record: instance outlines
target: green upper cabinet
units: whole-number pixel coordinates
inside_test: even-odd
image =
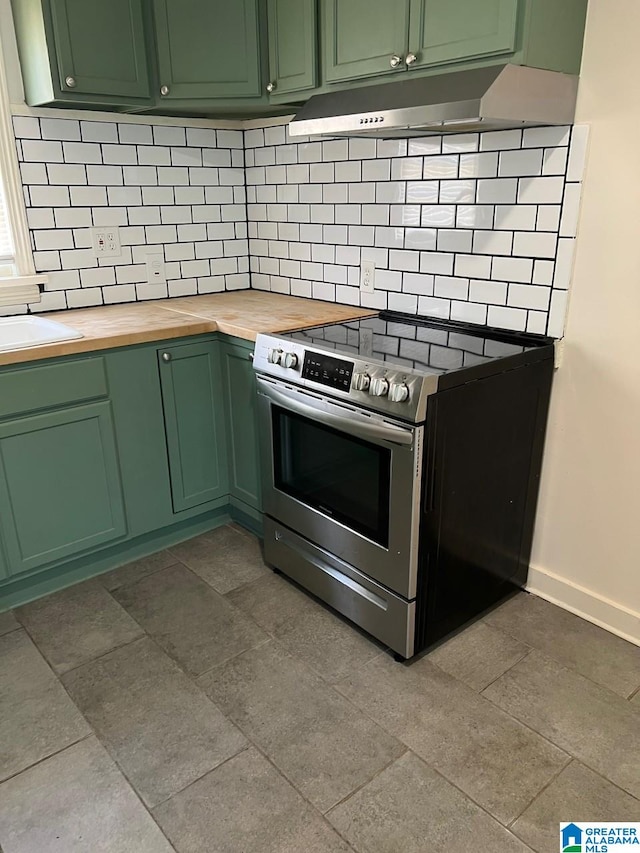
[[[331,83],[383,74],[398,73],[405,69],[404,60],[408,38],[411,0],[321,0],[323,47],[323,77],[326,82]]]
[[[223,386],[221,377],[219,344],[215,342],[203,342],[166,347],[158,350],[158,355],[174,513],[200,508],[205,512],[208,504],[219,499],[225,501],[228,493],[228,480],[225,433]]]
[[[113,105],[149,104],[150,86],[142,0],[111,0],[107,3],[94,0],[12,0],[27,102],[31,104],[57,102],[69,104],[78,103]]]
[[[153,0],[158,58],[160,92],[162,102],[180,101],[197,101],[257,97],[263,93],[261,69],[260,20],[260,0]]]
[[[0,424],[0,533],[12,575],[42,568],[57,561],[87,552],[126,535],[125,516],[111,408],[109,401],[101,401],[10,420]]]
[[[222,364],[229,445],[229,489],[232,501],[242,509],[261,511],[260,467],[258,449],[255,376],[252,364],[252,346],[238,342],[222,344]]]
[[[270,80],[267,88],[272,95],[272,99],[313,88],[317,85],[317,7],[316,0],[267,0]]]
[[[516,47],[518,0],[423,0],[411,0],[411,11],[408,50],[408,60],[415,56],[414,62],[408,64],[415,68],[438,65],[480,57],[513,53]]]

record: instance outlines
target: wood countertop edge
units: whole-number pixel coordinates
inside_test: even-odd
[[[53,358],[92,353],[139,344],[158,342],[216,332],[218,328],[214,321],[195,318],[193,324],[157,329],[141,329],[135,332],[127,331],[99,339],[85,338],[0,353],[0,367],[4,367]]]
[[[214,319],[210,316],[211,309],[200,311],[196,308],[150,302],[146,303],[130,303],[131,307],[146,304],[166,312],[167,324],[156,328],[145,327],[143,321],[138,329],[127,328],[100,336],[90,334],[82,338],[39,346],[0,352],[0,367],[4,367],[55,358],[92,353],[139,344],[158,342],[217,332],[254,343],[259,333],[274,334],[325,325],[332,322],[347,322],[349,318],[321,320],[315,317],[308,322],[301,320],[274,320],[273,324],[258,323],[259,328],[250,328],[251,320],[245,325],[239,320]],[[348,313],[353,309],[352,319],[376,316],[378,311],[340,304]],[[53,312],[41,316],[47,316],[65,323],[65,312]],[[340,303],[326,303],[328,307]],[[175,325],[170,322],[173,314]],[[73,317],[69,323],[73,329]],[[126,307],[129,303],[124,303],[122,307]]]

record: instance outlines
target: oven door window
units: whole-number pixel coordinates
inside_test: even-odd
[[[332,518],[386,548],[389,542],[389,497],[391,454],[389,449],[317,423],[305,417],[287,411],[272,405],[274,448],[274,484],[277,489]]]

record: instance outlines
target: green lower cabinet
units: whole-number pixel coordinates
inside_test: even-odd
[[[177,101],[194,101],[257,97],[263,94],[260,33],[260,0],[153,0],[160,84],[161,104]]]
[[[399,73],[406,69],[404,62],[409,29],[410,0],[321,0],[322,37],[324,41],[323,60],[323,80],[328,83],[345,81],[382,74]]]
[[[59,560],[92,550],[125,536],[127,532],[112,413],[110,403],[104,400],[0,423],[0,528],[10,576],[37,569]]]
[[[316,0],[267,0],[269,45],[270,90],[274,98],[312,88],[317,85],[317,46],[318,36]]]
[[[262,508],[257,426],[257,404],[255,377],[252,362],[252,346],[239,344],[222,343],[222,366],[225,389],[229,460],[229,489],[231,497],[254,510],[260,512]]]
[[[163,406],[156,345],[142,345],[106,352],[105,358],[109,395],[113,410],[128,529],[128,535],[133,538],[161,529],[175,522],[168,465]]]
[[[416,59],[411,68],[415,69],[486,56],[513,53],[515,49],[518,18],[518,0],[417,0],[411,0],[411,12],[409,38],[409,52],[415,55]]]
[[[204,507],[214,501],[225,498],[229,492],[226,450],[223,389],[218,342],[203,342],[166,347],[158,350],[158,360],[162,392],[168,457],[174,513]]]

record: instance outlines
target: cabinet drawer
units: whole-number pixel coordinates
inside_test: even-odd
[[[17,368],[17,369],[0,372],[0,418],[68,405],[92,399],[107,397],[108,388],[103,357],[98,357],[65,363],[44,364],[38,367]]]

